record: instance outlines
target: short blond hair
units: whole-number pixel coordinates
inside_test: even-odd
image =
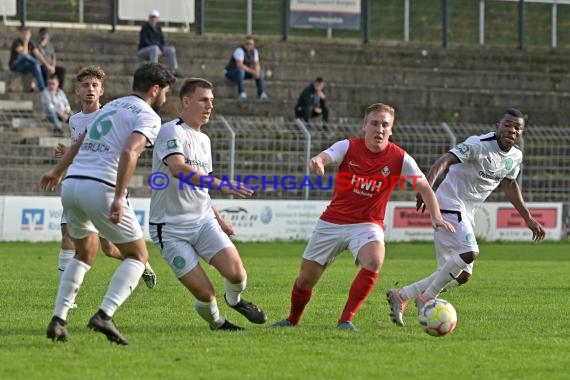
[[[370,113],[375,112],[386,112],[393,116],[393,120],[395,117],[395,109],[391,106],[381,103],[376,103],[367,107],[364,117],[365,119]]]

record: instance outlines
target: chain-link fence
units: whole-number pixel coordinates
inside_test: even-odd
[[[361,135],[361,120],[346,119],[325,129],[320,125],[306,126],[301,122],[288,121],[281,118],[264,118],[230,117],[213,119],[203,130],[211,138],[215,176],[244,179],[249,176],[248,184],[260,186],[254,197],[258,199],[300,199],[322,200],[331,198],[332,189],[320,190],[317,185],[319,180],[313,173],[309,173],[307,163],[309,158],[324,150],[338,140]],[[520,145],[524,153],[523,169],[519,178],[525,197],[528,201],[569,202],[568,190],[570,186],[570,128],[529,125],[525,130],[524,138]],[[9,134],[3,131],[5,140],[0,153],[0,158],[4,165],[1,169],[0,193],[7,195],[39,195],[38,181],[40,174],[55,164],[50,143],[35,137],[21,138],[22,134],[15,130]],[[414,157],[425,174],[435,160],[457,143],[472,135],[479,135],[495,130],[495,125],[450,125],[443,124],[398,124],[394,127],[392,140]],[[131,193],[135,196],[150,196],[150,190],[147,181],[152,165],[152,150],[147,150],[141,156],[136,174],[130,186]],[[415,193],[408,191],[395,191],[392,200],[412,200]],[[321,189],[333,184],[328,176],[335,177],[335,167],[329,167],[325,178],[321,180]],[[505,200],[499,188],[489,199],[494,201]],[[301,185],[307,177],[316,189]],[[219,192],[213,192],[212,197],[224,197]]]

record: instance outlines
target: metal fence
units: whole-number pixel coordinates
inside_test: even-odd
[[[505,46],[521,46],[570,47],[570,34],[566,32],[570,27],[570,6],[567,1],[553,0],[549,2],[533,0],[464,0],[442,1],[410,0],[361,0],[362,7],[361,26],[360,31],[309,29],[284,29],[289,0],[195,0],[196,21],[190,28],[201,33],[237,33],[242,35],[246,33],[281,35],[285,33],[291,37],[318,37],[341,38],[376,41],[407,41],[420,43],[451,44],[481,44]],[[141,23],[116,19],[117,0],[17,0],[17,15],[3,18],[8,21],[41,22],[67,22],[93,24],[112,24],[114,19],[118,25],[129,25]]]
[[[307,159],[329,147],[335,141],[361,135],[361,121],[352,119],[329,127],[328,132],[318,124],[305,131],[302,123],[284,120],[280,118],[252,118],[236,117],[224,119],[213,119],[203,130],[211,137],[215,174],[219,176],[244,177],[248,175],[269,177],[281,181],[285,176],[289,176],[288,180],[279,184],[278,189],[268,183],[265,191],[257,191],[255,197],[259,199],[306,199],[317,200],[330,199],[332,190],[313,190],[306,186],[300,186],[308,172]],[[524,140],[520,146],[524,153],[523,169],[519,178],[527,201],[549,201],[568,202],[570,185],[570,128],[531,125],[526,127]],[[414,157],[425,174],[435,160],[451,147],[472,135],[484,134],[495,129],[495,125],[450,125],[443,124],[397,124],[394,128],[393,141],[401,146]],[[392,200],[414,200],[415,193],[408,191],[395,191]],[[490,200],[503,201],[504,197],[499,189],[491,195]],[[139,173],[144,179],[149,174],[149,164]],[[310,172],[311,183],[317,184],[317,177]],[[336,173],[335,168],[326,168],[333,177]],[[220,193],[212,192],[214,198],[223,197]],[[149,189],[138,189],[139,193],[143,194]],[[282,184],[289,186],[291,190],[284,190]],[[259,181],[252,184],[262,185]]]
[[[339,140],[361,135],[361,120],[344,120],[340,123],[329,126],[328,131],[318,124],[306,129],[299,121],[288,121],[281,118],[257,118],[235,117],[231,118],[214,118],[203,130],[211,138],[215,175],[219,177],[243,178],[247,175],[270,178],[274,178],[278,185],[266,184],[266,190],[258,190],[254,196],[258,199],[299,199],[322,200],[331,198],[332,190],[313,190],[301,184],[306,175],[310,174],[311,184],[318,184],[318,178],[308,171],[307,160]],[[570,128],[562,127],[529,125],[525,130],[525,135],[521,145],[524,153],[523,169],[519,178],[527,201],[569,202],[570,176]],[[0,159],[3,165],[0,169],[0,195],[39,195],[38,181],[40,175],[55,163],[52,154],[52,147],[33,135],[33,131],[1,129],[0,136],[5,141],[0,150]],[[443,124],[396,124],[392,140],[401,146],[414,157],[425,174],[436,159],[457,143],[472,135],[479,135],[494,130],[495,125],[450,125]],[[136,174],[130,186],[132,196],[149,196],[151,192],[146,180],[151,172],[152,150],[142,153]],[[415,194],[410,191],[395,191],[392,200],[413,200]],[[490,200],[504,200],[504,196],[499,189],[491,195]],[[335,168],[327,168],[329,175],[336,176]],[[219,192],[212,192],[213,198],[224,198]],[[248,183],[262,186],[261,179]],[[327,185],[329,181],[325,179],[323,186]],[[290,190],[283,190],[284,184]]]

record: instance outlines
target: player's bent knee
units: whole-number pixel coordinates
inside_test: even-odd
[[[477,258],[478,254],[478,252],[476,252],[470,251],[472,252],[468,252],[460,254],[460,256],[463,261],[468,264],[472,263]]]

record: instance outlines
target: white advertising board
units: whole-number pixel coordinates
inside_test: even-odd
[[[17,5],[16,0],[0,0],[0,16],[16,16],[17,12]]]
[[[327,201],[214,200],[214,205],[234,226],[236,233],[235,240],[246,241],[291,240],[308,240],[317,220],[328,204]],[[60,223],[62,211],[60,197],[28,197],[6,196],[0,198],[0,241],[60,241]],[[531,241],[531,234],[523,220],[509,203],[486,203],[477,212],[475,218],[477,236],[486,240]],[[386,241],[433,240],[433,235],[429,214],[416,212],[413,202],[393,202],[388,205],[385,221]],[[562,203],[529,203],[527,205],[534,217],[542,223],[547,232],[546,238],[550,240],[560,240],[562,235]],[[150,198],[131,198],[130,200],[147,239],[149,239],[148,222]]]
[[[195,0],[119,0],[118,13],[118,17],[122,20],[148,20],[148,15],[151,10],[155,10],[159,11],[160,17],[160,22],[166,22],[195,23]]]
[[[485,203],[477,211],[475,215],[475,233],[477,237],[490,241],[531,241],[532,233],[510,203]],[[386,220],[386,236],[388,241],[433,240],[433,231],[429,214],[417,212],[413,204],[405,202],[393,202],[388,205]],[[562,235],[562,203],[526,203],[532,215],[545,227],[547,240],[560,240]]]

